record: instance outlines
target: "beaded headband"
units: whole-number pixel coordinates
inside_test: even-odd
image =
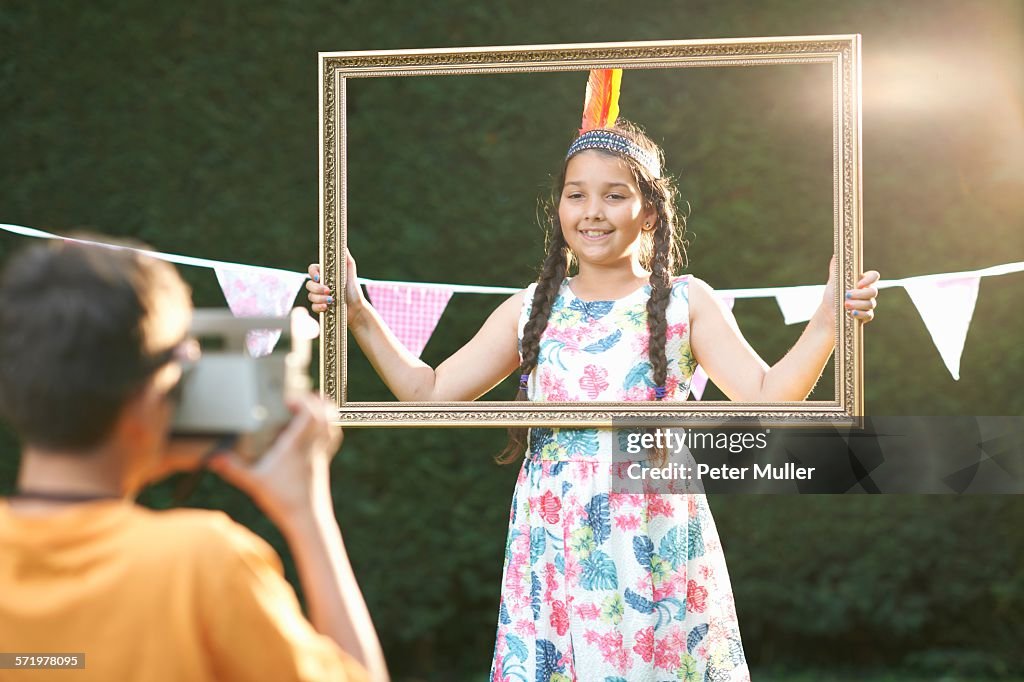
[[[588,80],[582,123],[579,136],[571,145],[566,156],[567,160],[577,153],[589,149],[602,149],[626,155],[633,159],[646,168],[653,177],[660,177],[660,163],[657,157],[622,135],[609,129],[617,122],[619,108],[618,103],[621,86],[622,69],[591,69]]]
[[[660,177],[660,164],[656,156],[643,149],[629,139],[607,129],[595,129],[584,132],[571,145],[566,156],[567,160],[579,152],[590,149],[598,149],[607,150],[627,155],[648,170],[651,175],[656,178]]]

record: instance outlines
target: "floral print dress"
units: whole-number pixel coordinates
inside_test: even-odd
[[[514,493],[505,556],[496,643],[490,678],[493,682],[632,682],[749,680],[725,560],[704,494],[635,494],[611,490],[612,430],[534,428]],[[654,384],[649,360],[646,304],[651,291],[648,285],[619,300],[587,302],[575,296],[564,280],[541,339],[538,364],[530,378],[528,397],[535,401],[625,401],[654,399]],[[695,365],[689,346],[688,275],[674,279],[667,314],[668,399],[685,400]],[[528,287],[519,326],[520,343],[535,285]]]

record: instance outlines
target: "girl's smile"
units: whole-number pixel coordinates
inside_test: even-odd
[[[564,239],[582,264],[602,265],[625,264],[630,268],[639,250],[640,241],[646,225],[653,225],[656,215],[653,209],[645,207],[642,195],[628,166],[619,158],[592,149],[578,154],[569,160],[566,169],[566,177],[558,209]]]

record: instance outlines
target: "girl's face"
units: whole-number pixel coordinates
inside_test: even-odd
[[[600,265],[631,264],[635,262],[646,223],[653,227],[657,218],[656,210],[644,207],[644,200],[629,168],[620,158],[593,150],[588,150],[579,153],[569,160],[558,210],[563,237],[581,263]]]

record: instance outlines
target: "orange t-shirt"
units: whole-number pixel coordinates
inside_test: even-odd
[[[46,516],[25,516],[12,513],[6,501],[0,498],[0,653],[84,653],[86,668],[65,670],[0,670],[0,680],[44,680],[165,682],[172,680],[199,682],[210,680],[330,680],[352,682],[368,680],[364,670],[328,638],[316,632],[302,613],[294,592],[283,576],[280,559],[267,543],[220,512],[201,510],[153,511],[121,501],[100,501],[77,505]]]

